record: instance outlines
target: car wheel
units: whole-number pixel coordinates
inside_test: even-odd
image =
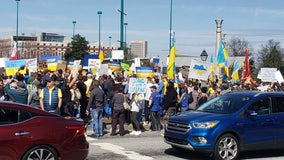
[[[29,159],[38,160],[36,159],[43,160],[41,159],[48,160],[58,160],[58,156],[56,152],[53,148],[43,145],[39,145],[41,146],[37,146],[33,148],[32,148],[25,153],[25,155],[24,155],[22,160],[31,160]]]
[[[218,139],[216,144],[215,145],[214,154],[214,158],[217,160],[235,160],[237,157],[239,153],[239,144],[236,138],[236,137],[231,134],[224,134]]]

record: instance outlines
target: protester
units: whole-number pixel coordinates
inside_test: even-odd
[[[142,102],[143,99],[142,94],[141,94],[137,92],[135,92],[134,94],[133,92],[131,103],[130,101],[131,110],[130,108],[131,114],[131,122],[133,127],[133,131],[129,134],[134,135],[140,135],[141,133],[140,124],[138,118],[139,118],[138,116],[140,109],[141,111],[142,105],[141,106]]]
[[[42,89],[43,88],[41,83],[37,79],[34,79],[33,83],[32,81],[32,89],[29,95],[28,100],[28,104],[33,107],[39,109],[41,109],[40,104],[40,98],[39,96]]]
[[[72,77],[71,73],[67,78],[63,80],[63,84],[61,85],[62,97],[62,105],[61,114],[66,117],[70,118],[71,117],[75,117],[74,104],[72,100],[72,96],[71,91],[72,86],[74,85],[77,80],[77,78],[78,74],[74,75],[76,76],[72,78]]]
[[[62,94],[61,89],[55,86],[55,82],[54,78],[56,77],[46,77],[45,82],[46,80],[46,87],[43,88],[40,93],[40,105],[41,109],[55,114],[59,115],[61,114],[60,109],[62,105]]]
[[[0,78],[0,101],[8,101],[8,96],[4,88],[4,84],[5,85],[3,80],[4,79]]]
[[[90,88],[91,94],[90,92],[90,97],[86,111],[87,116],[88,115],[90,114],[92,118],[91,126],[93,133],[94,134],[90,136],[97,137],[103,136],[103,124],[102,120],[103,112],[103,108],[105,104],[106,100],[106,97],[102,89],[100,88],[99,87],[99,81],[97,80],[93,80],[91,85]]]
[[[28,91],[24,82],[22,81],[14,80],[10,80],[10,82],[9,82],[5,85],[5,89],[6,91],[10,101],[16,102],[18,103],[27,104],[28,98]]]
[[[125,131],[124,129],[125,117],[125,111],[123,103],[124,103],[125,99],[125,97],[123,93],[123,88],[119,88],[117,94],[116,92],[112,98],[111,102],[111,106],[113,106],[112,121],[112,129],[111,136],[115,136],[116,134],[117,124],[119,124],[119,132],[120,136],[123,136]]]
[[[150,119],[150,111],[148,105],[149,107],[149,100],[152,92],[151,91],[150,87],[154,85],[153,80],[149,77],[148,76],[147,81],[145,96],[145,100],[144,115],[144,125],[149,125]]]
[[[182,90],[182,94],[180,99],[178,103],[180,108],[180,111],[183,112],[187,110],[188,109],[188,105],[189,97],[188,91],[186,86],[185,86],[180,90]]]
[[[73,115],[71,116],[78,118],[80,118],[80,109],[81,105],[80,103],[81,95],[80,91],[77,87],[77,83],[73,83],[70,91],[71,93],[71,100],[73,103]]]
[[[152,125],[152,131],[159,131],[161,130],[160,117],[161,113],[160,115],[162,100],[162,99],[161,95],[157,91],[157,87],[154,85],[150,87],[152,92],[151,97],[150,95],[149,105],[151,118],[152,122],[151,121]]]

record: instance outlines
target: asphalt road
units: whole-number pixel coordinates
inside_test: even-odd
[[[110,129],[107,129],[104,136],[97,138],[87,137],[90,145],[88,160],[182,160],[186,159],[193,160],[210,160],[211,158],[205,154],[197,153],[189,151],[179,152],[174,149],[169,145],[164,142],[160,132],[153,132],[149,130],[144,131],[141,135],[137,136],[127,134],[123,136],[109,136]],[[270,151],[262,151],[248,152],[244,152],[239,155],[239,159],[256,160],[256,159],[263,160],[284,160],[284,154],[283,150],[272,150]],[[88,129],[87,135],[91,133]],[[126,125],[126,129],[132,129],[128,128]]]

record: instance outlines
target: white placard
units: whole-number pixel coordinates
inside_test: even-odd
[[[282,83],[284,80],[282,75],[280,71],[279,70],[274,73],[276,80],[280,83]]]
[[[192,59],[189,72],[188,77],[189,78],[203,80],[207,80],[209,76],[210,72],[210,68],[211,64],[206,62],[203,62]]]
[[[277,68],[261,68],[261,78],[262,82],[276,82],[276,79],[274,74],[277,70]]]
[[[122,50],[112,50],[112,59],[124,59],[124,51]]]
[[[78,74],[78,71],[80,66],[81,60],[75,60],[73,66],[71,73],[73,77],[77,74]]]

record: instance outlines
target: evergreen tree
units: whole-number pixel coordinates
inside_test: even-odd
[[[76,34],[72,39],[71,43],[68,44],[69,48],[66,51],[64,55],[64,60],[83,60],[85,54],[88,53],[89,47],[89,42],[83,37],[79,34]]]
[[[281,48],[280,43],[281,42],[276,42],[273,40],[269,40],[267,44],[262,46],[260,52],[259,50],[259,55],[258,59],[260,63],[259,66],[261,68],[265,67],[268,68],[276,68],[279,70],[281,65],[283,65],[282,58],[283,52],[283,48]]]

